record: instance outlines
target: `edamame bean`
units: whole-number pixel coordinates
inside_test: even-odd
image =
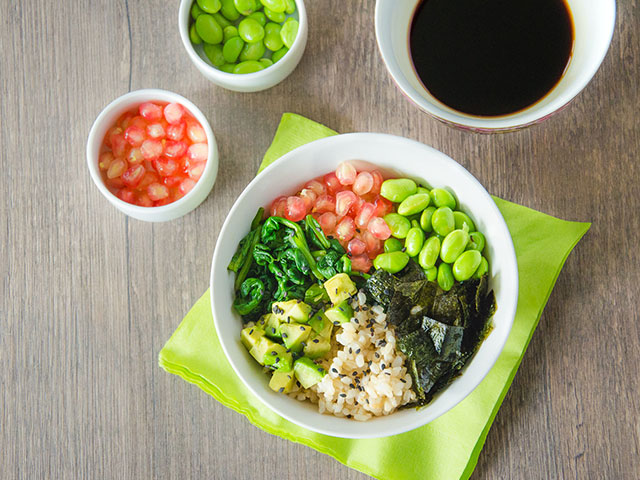
[[[398,205],[397,212],[402,215],[407,216],[419,213],[429,206],[430,200],[430,195],[423,193],[417,193],[407,197]]]
[[[192,4],[191,11],[191,15],[194,20],[198,18],[197,17],[203,13],[202,9],[198,6],[197,2],[195,2]]]
[[[475,226],[473,222],[469,216],[463,212],[459,211],[454,211],[455,229],[463,229],[464,225],[467,225],[466,232],[471,232],[475,231]]]
[[[282,48],[284,44],[283,43],[280,34],[281,26],[274,23],[270,22],[265,25],[265,32],[264,43],[267,48],[273,52],[275,52]]]
[[[422,213],[420,219],[420,225],[423,230],[428,233],[433,230],[432,223],[432,216],[436,209],[436,207],[430,206],[425,209]]]
[[[293,18],[289,18],[284,24],[281,29],[280,35],[283,42],[286,47],[291,48],[294,42],[298,32],[299,26],[299,22]]]
[[[263,27],[265,26],[267,22],[267,18],[263,12],[258,11],[249,15],[247,18],[252,18],[255,20]]]
[[[258,61],[263,64],[264,68],[266,68],[274,64],[273,63],[271,60],[272,59],[264,58],[260,58]]]
[[[261,41],[264,37],[265,33],[264,29],[260,23],[254,19],[249,17],[247,17],[239,23],[238,28],[239,35],[245,42],[250,43],[256,43]]]
[[[204,44],[203,48],[206,55],[215,67],[219,67],[225,64],[225,59],[223,53],[223,47],[218,44],[214,45],[208,44]]]
[[[246,16],[254,12],[257,8],[254,0],[234,0],[234,4],[237,11],[241,14]]]
[[[443,236],[447,235],[455,229],[455,221],[453,215],[453,211],[448,207],[438,207],[433,213],[431,221],[433,229],[436,233]]]
[[[219,67],[220,70],[227,73],[234,73],[234,69],[236,65],[235,63],[227,63],[229,64],[225,64]]]
[[[266,50],[265,45],[261,42],[256,42],[258,43],[245,44],[240,54],[239,59],[242,62],[255,60],[256,61],[263,57]]]
[[[452,272],[455,279],[461,282],[467,280],[472,277],[475,272],[478,268],[482,260],[482,256],[478,250],[468,250],[463,253],[457,258],[453,264]]]
[[[247,60],[249,61],[244,61],[236,65],[233,71],[234,74],[244,74],[253,73],[264,69],[264,66],[259,62],[255,60]]]
[[[477,231],[469,233],[470,237],[469,243],[466,250],[476,250],[482,252],[484,248],[486,243],[484,235],[480,232]]]
[[[454,278],[452,272],[451,266],[446,263],[442,263],[438,266],[437,277],[437,282],[441,289],[445,291],[450,290],[453,286],[454,282]]]
[[[402,242],[395,238],[391,237],[384,241],[384,246],[383,246],[385,254],[386,253],[388,253],[396,251],[400,251],[402,250],[404,246]]]
[[[444,263],[453,263],[465,250],[465,248],[469,240],[469,235],[466,231],[459,229],[461,230],[454,230],[447,235],[442,243],[440,254],[440,257]]]
[[[393,236],[397,238],[405,238],[407,235],[411,227],[410,221],[405,217],[396,213],[391,213],[384,216],[385,223],[387,223],[391,231]]]
[[[238,37],[238,31],[236,27],[234,26],[228,26],[223,29],[223,43],[225,43],[230,39],[234,37]]]
[[[260,0],[260,3],[266,8],[268,8],[273,11],[279,13],[285,12],[287,6],[285,0]]]
[[[400,251],[384,253],[378,255],[374,260],[373,264],[376,269],[381,269],[393,274],[398,272],[406,266],[409,260],[409,256],[407,254]]]
[[[213,14],[214,17],[223,30],[224,32],[224,28],[231,26],[232,26],[232,23],[227,20],[221,13],[218,12]]]
[[[420,186],[417,187],[417,192],[415,193],[422,194],[430,194],[430,190],[424,187]]]
[[[223,37],[222,29],[213,16],[208,14],[201,14],[195,21],[195,25],[196,31],[203,41],[209,44],[218,44],[222,41]]]
[[[234,0],[221,0],[222,7],[220,13],[228,20],[233,22],[237,20],[240,16],[240,14],[235,7]]]
[[[230,39],[224,44],[222,52],[223,52],[224,60],[228,63],[235,63],[240,55],[245,45],[244,41],[238,36]]]
[[[448,207],[453,210],[456,206],[456,201],[454,196],[448,191],[442,188],[433,188],[430,193],[433,203],[437,207]]]
[[[283,57],[288,53],[289,49],[286,47],[282,47],[282,48],[276,51],[272,54],[271,59],[274,63],[276,63]]]
[[[418,225],[417,227],[412,227],[407,234],[405,241],[405,251],[410,257],[414,257],[420,254],[424,241],[425,237],[424,233]]]
[[[380,195],[388,200],[392,202],[401,202],[411,195],[417,192],[417,184],[411,179],[402,178],[400,179],[392,179],[386,180],[382,183]]]
[[[221,4],[220,0],[197,0],[198,5],[204,12],[212,14],[218,12],[221,8]]]
[[[438,269],[434,266],[427,269],[424,269],[425,274],[428,281],[432,281],[430,282],[436,281]]]
[[[280,23],[284,22],[286,19],[286,14],[283,12],[279,13],[273,11],[268,8],[264,7],[264,12],[267,18],[273,22]]]
[[[480,264],[473,275],[474,278],[480,278],[484,275],[488,273],[489,268],[487,258],[483,257],[482,256]]]
[[[290,15],[294,13],[296,11],[296,7],[295,0],[285,0],[286,7],[285,12],[285,13]]]
[[[411,219],[411,227],[414,228],[420,228],[420,225],[418,220],[416,219]]]
[[[195,26],[193,23],[190,28],[189,33],[190,39],[193,44],[199,44],[203,43],[201,38],[198,34],[195,28]]]
[[[419,264],[422,268],[427,269],[435,266],[440,253],[441,243],[440,239],[436,236],[432,236],[425,242],[419,254],[418,261]]]

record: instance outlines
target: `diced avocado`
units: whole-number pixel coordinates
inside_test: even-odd
[[[332,322],[328,319],[322,311],[318,311],[309,321],[309,325],[311,326],[315,333],[322,337],[326,338],[330,338],[332,332],[333,326]]]
[[[323,284],[329,296],[331,301],[334,305],[338,305],[353,295],[357,293],[357,287],[347,274],[343,273],[339,273],[332,277]]]
[[[287,371],[277,370],[273,372],[271,379],[269,383],[269,387],[275,391],[281,393],[289,393],[291,390],[295,382],[295,375],[293,370]]]
[[[297,379],[304,388],[308,388],[320,382],[327,372],[320,366],[314,363],[312,359],[306,357],[302,357],[294,362],[294,372]]]
[[[279,328],[281,321],[275,314],[269,314],[264,317],[266,317],[266,325],[264,325],[265,335],[273,339],[277,340],[281,339]]]
[[[321,336],[316,334],[311,336],[307,342],[304,348],[304,355],[312,359],[315,359],[323,357],[331,350],[331,346],[330,339]]]
[[[303,347],[303,343],[308,339],[312,331],[312,327],[296,323],[282,323],[279,328],[285,346],[292,351],[297,352],[301,351]]]
[[[272,309],[273,314],[282,322],[288,322],[307,323],[308,321],[311,310],[311,306],[299,300],[290,300],[285,302],[274,302]]]
[[[241,340],[244,346],[249,350],[264,336],[265,332],[261,327],[257,326],[253,326],[244,328],[241,332]]]
[[[278,345],[264,336],[262,336],[255,345],[251,348],[249,353],[253,356],[260,365],[264,365],[264,355]]]
[[[287,371],[291,370],[293,360],[290,352],[281,344],[274,343],[264,354],[263,359],[263,364],[276,370],[282,370]]]
[[[326,317],[334,324],[349,323],[353,315],[353,308],[349,305],[348,300],[346,300],[337,305],[324,311]]]

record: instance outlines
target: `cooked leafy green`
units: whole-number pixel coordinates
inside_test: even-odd
[[[395,327],[398,348],[407,356],[409,370],[413,378],[413,388],[418,397],[417,404],[422,405],[427,403],[456,376],[473,355],[486,335],[496,307],[494,293],[488,291],[488,276],[456,283],[450,291],[442,291],[436,282],[428,282],[415,262],[410,261],[406,268],[394,275],[378,269],[366,282],[367,292],[387,311],[387,321]]]

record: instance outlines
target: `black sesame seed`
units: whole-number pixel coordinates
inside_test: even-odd
[[[356,232],[359,233],[361,233],[361,230],[358,228],[356,228]]]
[[[304,331],[305,330],[304,326],[301,326],[299,327],[301,331]]]
[[[274,356],[278,355],[277,354],[277,352],[275,351],[271,351],[271,355]]]
[[[356,351],[356,354],[358,354],[362,351],[361,350],[359,347]]]
[[[287,338],[287,334],[286,333],[282,333],[282,337],[285,338]]]
[[[376,358],[380,358],[380,356],[378,352],[375,352],[375,356]]]
[[[341,397],[345,398],[346,396],[346,394],[342,393],[340,393],[340,397]]]
[[[317,369],[319,371],[317,372],[323,373],[324,371],[325,370],[321,367]]]
[[[366,403],[369,404],[369,400],[367,399],[365,399]]]
[[[304,342],[301,342],[301,346],[304,347],[306,347],[307,343],[306,345],[306,342],[302,341]]]
[[[391,373],[387,371],[388,372],[383,372],[386,374],[390,376],[391,374]]]
[[[276,363],[279,363],[280,362],[280,358],[278,357],[276,357]]]
[[[352,354],[353,352],[351,346],[349,349],[349,354]]]
[[[347,414],[346,417],[346,418],[351,419],[352,417],[352,415],[351,414]]]
[[[340,373],[339,376],[341,378],[345,377],[347,375],[343,374]]]
[[[406,248],[404,246],[401,250],[403,253],[406,252]]]
[[[275,333],[276,331],[277,330],[273,327],[271,327],[272,332]]]
[[[354,376],[357,376],[357,373],[359,372],[355,371],[351,374]]]
[[[406,383],[406,380],[402,379],[399,380],[403,383]]]
[[[253,328],[249,331],[249,335],[251,335],[253,333],[254,329]]]
[[[369,367],[372,363],[372,362],[371,360],[367,362],[367,363]]]
[[[333,324],[333,325],[337,325],[340,323],[338,321],[334,321]]]
[[[280,387],[278,391],[280,392],[278,393],[283,393],[284,391],[284,387]]]
[[[354,318],[355,323],[358,324],[359,324],[359,322],[357,318]]]
[[[335,373],[339,373],[338,372],[336,368],[331,368],[331,371]]]
[[[383,362],[381,365],[381,370],[385,370],[386,366]]]
[[[301,387],[301,385],[299,381],[296,381],[297,386],[300,387]]]
[[[349,384],[350,388],[355,389],[355,385],[352,383]]]

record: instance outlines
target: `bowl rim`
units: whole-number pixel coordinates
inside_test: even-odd
[[[269,75],[273,73],[279,66],[286,65],[281,61],[294,55],[296,51],[300,49],[300,43],[304,49],[306,42],[306,35],[300,35],[300,31],[307,28],[307,18],[305,5],[303,0],[294,0],[298,11],[299,31],[291,47],[279,61],[257,72],[242,74],[227,73],[209,64],[198,55],[189,37],[188,27],[189,23],[191,5],[197,0],[181,0],[178,17],[180,37],[190,59],[196,66],[204,70],[213,77],[225,82],[233,80],[238,80],[239,74],[243,81],[256,81],[269,80]]]
[[[567,90],[564,94],[544,108],[536,112],[531,110],[531,106],[515,113],[496,117],[484,116],[476,116],[431,104],[425,100],[421,94],[413,95],[415,89],[410,85],[401,72],[394,55],[390,39],[381,37],[382,25],[386,19],[382,12],[383,5],[391,0],[375,0],[375,27],[376,43],[386,69],[392,80],[403,95],[422,111],[443,122],[466,129],[488,132],[495,132],[516,130],[541,122],[562,110],[574,99],[578,96],[591,81],[601,66],[610,48],[616,24],[616,0],[606,0],[610,8],[609,13],[610,22],[607,30],[606,41],[595,56],[591,65]],[[410,7],[415,9],[415,4]],[[392,0],[394,5],[396,0]]]
[[[200,193],[202,189],[206,187],[207,182],[202,180],[212,175],[217,176],[217,143],[211,125],[201,110],[191,101],[177,93],[161,89],[150,88],[131,91],[116,98],[103,108],[92,124],[87,140],[86,153],[87,163],[92,180],[102,194],[119,209],[126,213],[130,212],[144,216],[151,213],[155,215],[170,213],[179,209]],[[207,136],[208,146],[208,152],[207,163],[201,176],[191,191],[176,201],[163,206],[147,207],[131,204],[120,199],[107,188],[101,176],[98,166],[99,150],[98,146],[98,157],[94,156],[93,149],[96,141],[102,142],[102,138],[98,138],[100,132],[103,128],[107,118],[117,111],[124,111],[142,103],[155,100],[180,103],[184,107],[199,121]],[[188,210],[184,214],[196,208],[196,204],[192,209]]]
[[[486,370],[472,380],[468,380],[466,388],[462,389],[454,401],[438,412],[418,417],[417,422],[406,422],[384,429],[382,434],[376,433],[359,433],[339,432],[312,424],[294,417],[285,410],[273,405],[254,388],[250,379],[244,377],[236,366],[223,337],[219,335],[220,344],[235,373],[246,387],[266,406],[280,416],[299,426],[323,434],[343,438],[375,438],[400,434],[420,427],[443,415],[470,395],[478,386],[495,365],[504,348],[512,329],[518,302],[518,266],[512,239],[504,218],[490,195],[478,180],[460,164],[445,154],[425,144],[404,137],[379,133],[348,133],[328,137],[307,143],[287,153],[262,170],[245,188],[233,204],[220,230],[212,258],[210,280],[210,299],[215,330],[220,332],[218,316],[217,308],[214,297],[214,285],[216,267],[221,261],[221,250],[220,245],[232,223],[236,210],[257,184],[272,171],[309,150],[320,148],[327,144],[356,141],[369,142],[375,139],[417,146],[432,155],[436,155],[450,164],[453,169],[476,184],[486,196],[489,206],[499,223],[498,227],[502,232],[508,242],[508,250],[499,252],[507,258],[505,263],[515,294],[506,305],[500,305],[500,310],[505,312],[505,332],[496,347],[486,359]],[[364,157],[357,159],[367,161]],[[420,415],[420,411],[415,412]]]

